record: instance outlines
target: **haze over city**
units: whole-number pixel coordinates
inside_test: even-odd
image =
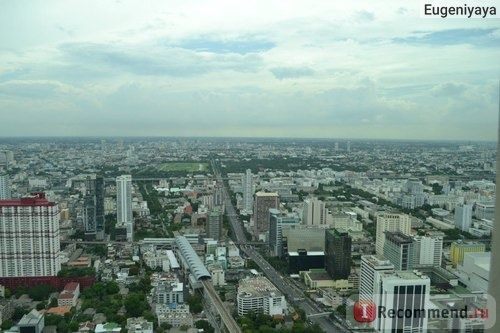
[[[498,121],[498,82],[500,51],[500,30],[496,19],[442,19],[421,17],[421,1],[342,2],[312,1],[182,1],[11,1],[2,4],[0,15],[0,136],[236,136],[409,139],[496,140]]]

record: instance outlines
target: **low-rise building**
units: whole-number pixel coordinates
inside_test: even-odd
[[[153,322],[148,321],[142,317],[137,317],[139,318],[128,318],[127,320],[127,324],[126,328],[128,333],[153,333]]]
[[[186,326],[191,327],[193,326],[193,317],[189,310],[189,305],[185,304],[168,305],[164,304],[156,304],[156,313],[158,320],[158,324],[159,326],[164,323],[167,323],[174,327]]]
[[[240,316],[247,314],[250,311],[258,312],[273,316],[286,314],[287,306],[284,295],[266,278],[261,276],[251,278],[247,278],[239,281],[239,285],[237,295],[237,309]]]
[[[58,298],[58,306],[72,306],[70,307],[76,306],[76,303],[78,298],[80,294],[80,287],[79,283],[73,282],[66,284],[65,288],[64,289],[60,294]]]

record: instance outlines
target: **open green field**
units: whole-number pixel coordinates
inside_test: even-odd
[[[169,172],[174,171],[198,172],[202,172],[207,171],[209,167],[208,163],[176,162],[172,162],[174,163],[166,163],[159,165],[156,169],[159,171]]]

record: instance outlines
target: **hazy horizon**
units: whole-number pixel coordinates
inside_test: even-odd
[[[243,137],[408,140],[485,141],[496,142],[498,133],[500,53],[500,28],[497,19],[423,18],[421,1],[405,3],[393,0],[375,2],[363,0],[340,4],[322,1],[251,1],[113,1],[21,1],[4,3],[0,15],[0,137],[66,137]]]

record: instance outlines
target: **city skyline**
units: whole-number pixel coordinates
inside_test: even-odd
[[[16,1],[4,5],[0,17],[0,106],[2,117],[0,136],[90,136],[97,137],[122,136],[267,137],[439,140],[478,140],[497,141],[500,32],[496,19],[424,18],[421,12],[423,3],[380,2],[358,1],[352,4],[316,2],[213,2],[193,1],[180,3],[159,1],[85,2]]]

